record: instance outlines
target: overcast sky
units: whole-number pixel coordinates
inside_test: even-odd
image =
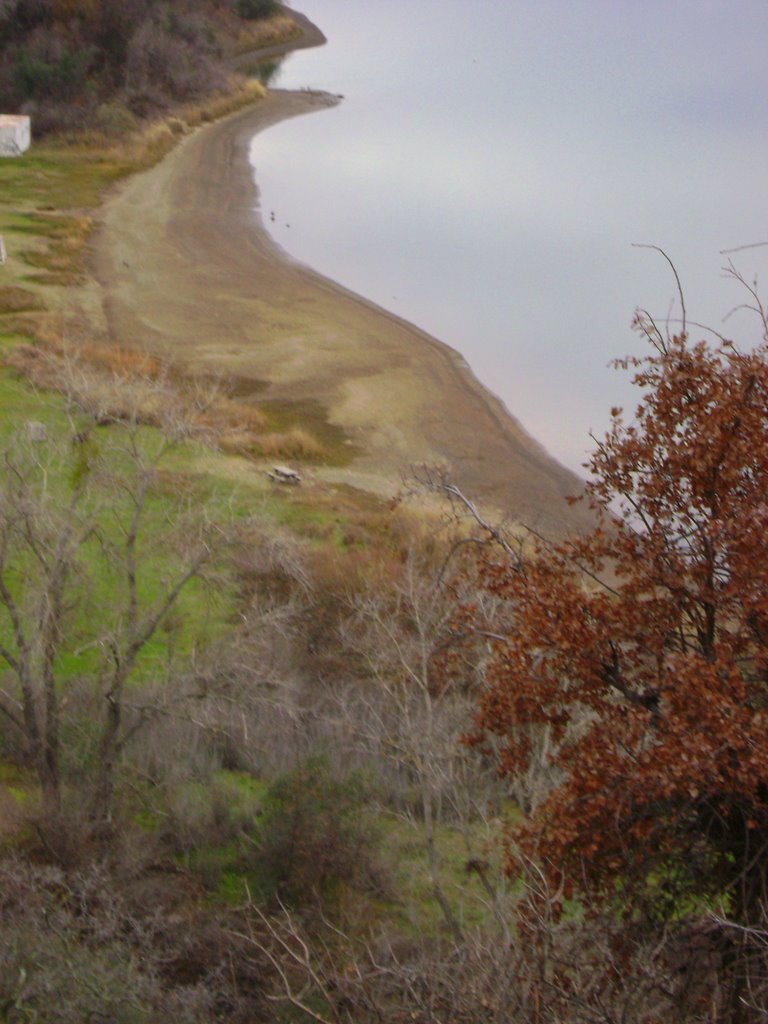
[[[276,209],[275,236],[293,255],[413,321],[460,350],[478,375],[549,450],[574,469],[590,446],[588,432],[603,433],[612,404],[634,404],[625,379],[605,367],[609,360],[641,347],[628,328],[636,305],[664,318],[676,293],[673,278],[660,256],[631,247],[635,242],[659,244],[673,258],[683,281],[690,316],[736,336],[745,346],[755,343],[757,326],[742,316],[723,326],[722,318],[742,297],[722,275],[723,249],[768,240],[765,206],[768,177],[768,2],[596,0],[472,0],[294,0],[329,36],[328,47],[294,54],[285,64],[279,85],[316,87],[346,95],[341,107],[275,127],[256,140],[254,159],[266,209]],[[734,257],[749,278],[768,269],[768,249],[755,249]]]

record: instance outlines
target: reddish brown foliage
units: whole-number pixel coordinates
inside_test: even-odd
[[[478,720],[481,737],[501,737],[501,771],[513,775],[529,766],[531,728],[550,727],[556,741],[552,756],[563,776],[541,805],[513,833],[513,846],[546,862],[555,878],[593,897],[642,900],[662,914],[677,913],[694,897],[725,897],[731,913],[746,922],[766,896],[768,816],[768,349],[742,354],[732,346],[688,345],[684,336],[666,341],[649,331],[656,350],[646,360],[630,361],[644,394],[631,425],[614,409],[612,428],[591,458],[588,494],[602,524],[587,537],[540,550],[535,561],[484,563],[482,570],[486,586],[509,601],[513,623],[496,649]]]

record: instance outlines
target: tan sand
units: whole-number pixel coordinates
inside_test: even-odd
[[[336,101],[325,94],[274,92],[256,105],[191,134],[156,167],[125,182],[105,204],[94,250],[94,271],[102,286],[109,332],[121,344],[141,347],[196,368],[236,377],[239,394],[284,403],[320,403],[330,422],[342,429],[358,453],[349,467],[322,469],[321,476],[390,495],[398,491],[402,475],[414,463],[448,463],[453,480],[478,501],[552,534],[587,521],[585,511],[567,507],[563,496],[579,491],[580,481],[552,459],[477,380],[459,354],[415,327],[291,259],[269,236],[260,217],[248,152],[252,136],[286,118],[321,111]]]

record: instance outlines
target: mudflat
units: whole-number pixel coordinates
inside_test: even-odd
[[[253,136],[286,118],[321,112],[337,99],[320,93],[274,91],[251,107],[190,134],[157,166],[124,182],[104,204],[93,250],[93,271],[100,283],[110,335],[122,345],[138,347],[202,371],[236,379],[240,400],[280,403],[281,408],[311,409],[346,436],[351,458],[346,466],[318,468],[320,478],[394,495],[404,473],[415,463],[443,464],[465,493],[519,521],[554,535],[588,523],[586,509],[569,507],[563,498],[580,490],[579,479],[553,460],[476,378],[461,355],[423,331],[290,258],[269,236],[260,212],[248,151]]]

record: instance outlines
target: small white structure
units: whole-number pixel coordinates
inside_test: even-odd
[[[27,150],[31,143],[31,126],[30,117],[25,115],[8,115],[0,114],[0,157],[8,157],[19,156]]]
[[[301,478],[298,472],[286,466],[276,465],[267,474],[270,480],[279,483],[297,485],[301,482]]]

